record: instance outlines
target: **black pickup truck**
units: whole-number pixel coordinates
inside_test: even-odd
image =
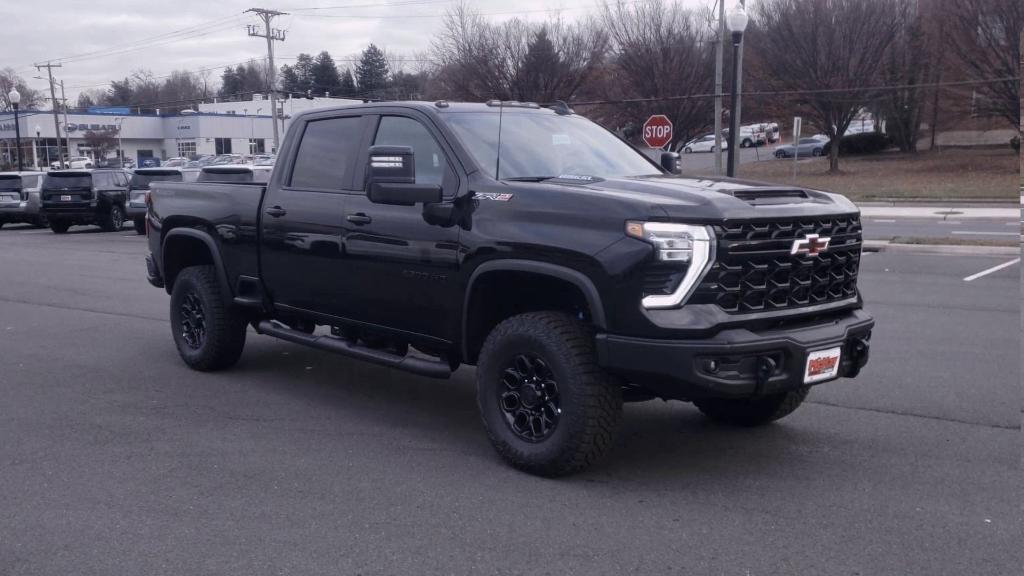
[[[269,183],[153,183],[148,198],[149,282],[168,291],[173,338],[184,363],[197,370],[223,370],[240,359],[249,324],[262,334],[431,377],[446,378],[462,364],[475,365],[479,410],[493,446],[510,464],[533,473],[554,476],[583,469],[612,448],[623,402],[658,398],[691,401],[711,419],[742,426],[765,424],[793,412],[815,384],[857,374],[867,361],[873,320],[863,309],[856,278],[862,249],[859,210],[844,197],[824,192],[723,179],[689,178],[676,174],[678,155],[665,152],[656,163],[610,132],[561,105],[550,108],[520,103],[459,104],[445,102],[374,103],[304,112],[292,120]]]

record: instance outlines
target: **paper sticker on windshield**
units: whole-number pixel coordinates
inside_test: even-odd
[[[501,193],[479,192],[474,193],[474,198],[488,200],[507,202],[513,198],[514,194],[510,193]]]
[[[552,145],[558,146],[563,145],[571,145],[571,140],[568,134],[552,134],[551,138],[552,142]]]

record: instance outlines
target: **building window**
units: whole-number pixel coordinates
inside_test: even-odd
[[[249,139],[249,154],[266,154],[265,139]]]
[[[230,138],[215,138],[215,154],[219,155],[224,154],[232,154],[232,142]]]
[[[193,158],[196,154],[196,142],[192,141],[179,141],[177,146],[178,150],[178,157]]]

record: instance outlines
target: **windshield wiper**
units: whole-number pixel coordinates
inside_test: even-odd
[[[518,177],[514,177],[502,178],[503,181],[528,182],[540,182],[545,181],[551,179],[557,178],[557,176],[522,176]]]

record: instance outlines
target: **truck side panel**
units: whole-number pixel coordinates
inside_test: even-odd
[[[175,228],[186,227],[201,231],[212,238],[221,255],[229,285],[233,293],[239,276],[259,277],[259,218],[266,186],[247,184],[187,183],[154,182],[151,186],[150,230],[149,243],[161,272],[166,278],[168,291],[173,285],[173,280],[164,268],[167,258],[163,253],[164,243],[168,233]]]

